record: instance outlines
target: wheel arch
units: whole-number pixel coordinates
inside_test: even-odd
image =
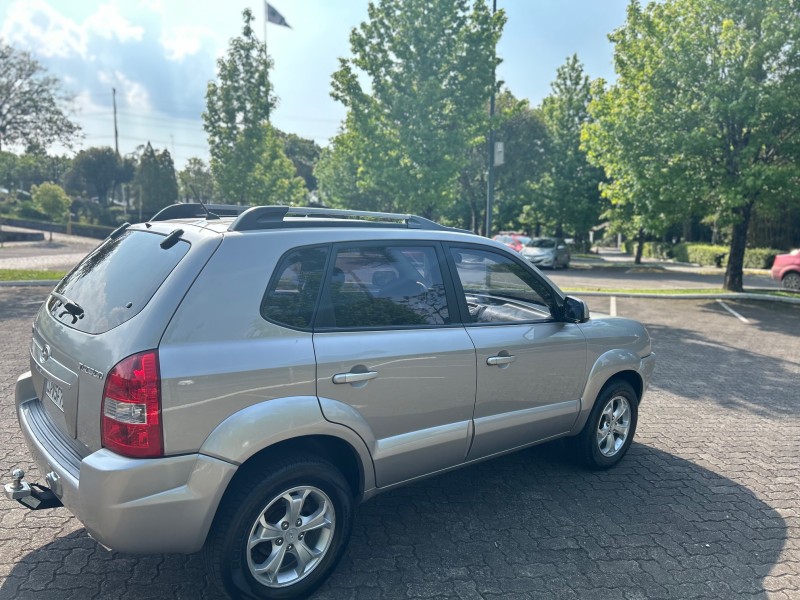
[[[240,478],[269,467],[270,462],[279,457],[295,455],[306,455],[310,454],[329,461],[338,468],[349,484],[354,499],[357,504],[363,496],[365,481],[365,470],[356,450],[346,441],[341,438],[330,435],[305,435],[286,439],[266,447],[253,454],[240,465],[228,486],[230,488]]]
[[[363,439],[350,428],[327,420],[323,415],[317,397],[310,396],[275,399],[252,405],[231,415],[215,428],[202,445],[200,453],[224,460],[238,466],[235,480],[244,465],[258,465],[271,456],[291,451],[307,454],[313,453],[336,464],[341,460],[342,471],[354,491],[354,498],[360,499],[366,491],[375,487],[374,465],[368,448]]]
[[[645,387],[644,377],[640,371],[642,359],[632,352],[618,349],[607,352],[599,357],[595,363],[588,378],[581,400],[581,408],[575,423],[570,431],[570,435],[576,435],[582,430],[590,414],[596,400],[605,388],[614,381],[620,380],[625,381],[632,386],[637,396],[637,400],[641,400]]]

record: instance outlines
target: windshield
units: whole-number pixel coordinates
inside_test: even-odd
[[[556,240],[552,238],[535,238],[528,243],[528,247],[543,248],[556,248]]]
[[[165,250],[160,245],[165,236],[142,231],[128,231],[120,237],[106,241],[91,253],[57,285],[47,304],[47,308],[53,317],[69,327],[91,334],[103,333],[125,322],[140,312],[173,269],[189,250],[190,244],[183,240]]]

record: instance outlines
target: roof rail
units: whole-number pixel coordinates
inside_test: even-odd
[[[208,216],[208,212],[218,216],[237,216],[251,207],[247,206],[218,204],[205,204],[205,209],[202,203],[177,203],[164,208],[151,218],[150,221],[162,221],[176,219],[202,217]]]
[[[297,226],[298,221],[292,221],[288,222],[284,220],[287,215],[297,217],[314,217],[320,219],[335,219],[334,226],[362,226],[391,227],[404,226],[410,229],[444,230],[448,228],[432,221],[415,215],[325,208],[315,208],[280,206],[259,206],[250,208],[239,215],[229,227],[229,231],[247,231],[280,228],[293,225]],[[331,221],[310,221],[307,226],[321,225],[330,225]]]

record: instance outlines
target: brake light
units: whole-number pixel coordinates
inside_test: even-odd
[[[102,445],[107,448],[121,455],[134,458],[146,458],[163,456],[163,436],[161,420],[161,384],[157,350],[152,350],[127,357],[118,363],[108,375],[104,387],[102,405]]]

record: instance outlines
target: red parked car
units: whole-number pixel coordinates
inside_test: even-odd
[[[494,241],[499,241],[503,243],[507,246],[520,253],[522,249],[531,239],[531,238],[522,234],[511,232],[501,232],[493,237]]]
[[[800,249],[795,249],[791,253],[776,256],[772,269],[772,278],[781,282],[783,288],[789,290],[800,291]]]

